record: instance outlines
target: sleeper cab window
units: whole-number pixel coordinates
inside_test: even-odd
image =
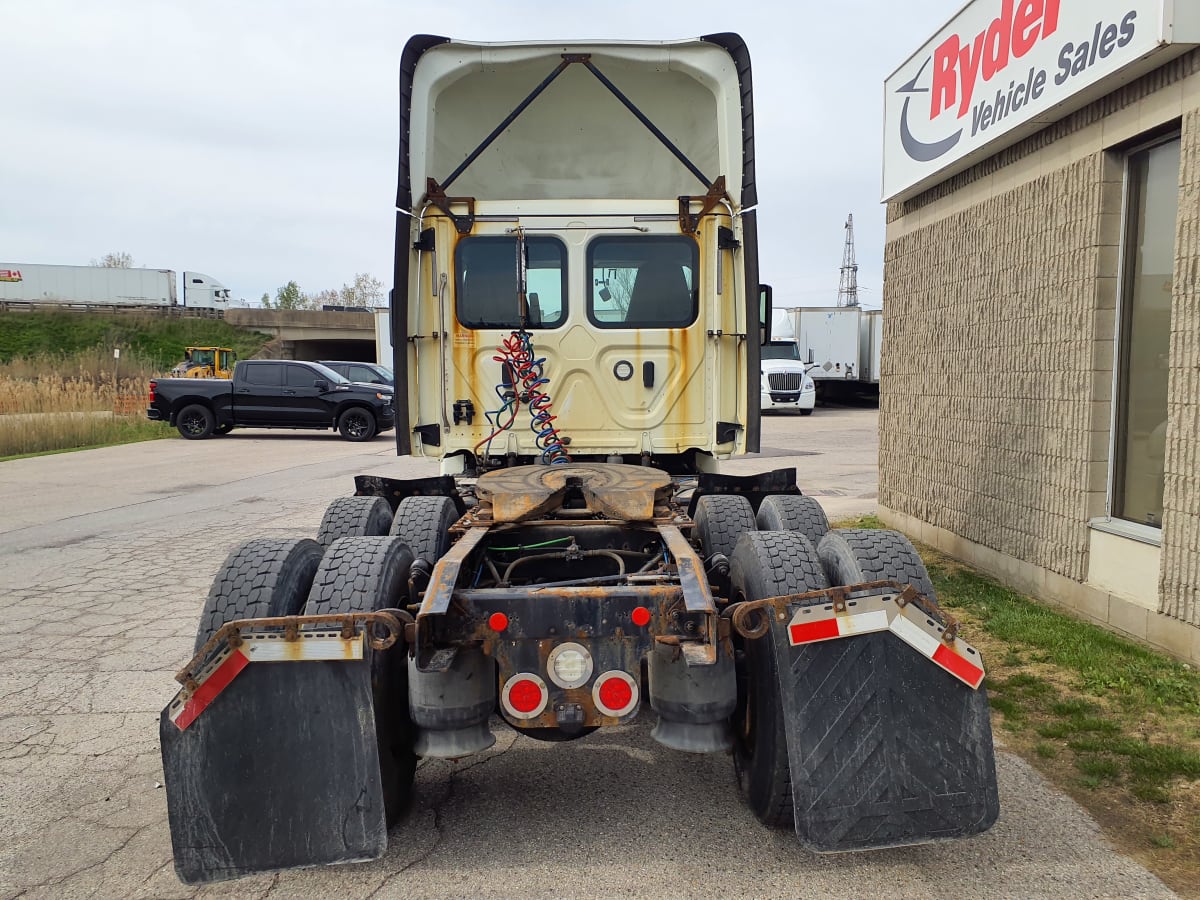
[[[588,249],[589,284],[588,315],[591,322],[600,328],[680,328],[689,326],[696,320],[698,305],[698,245],[691,237],[663,235],[664,236],[602,237],[593,240]]]
[[[521,325],[518,280],[518,240],[513,236],[480,236],[461,239],[455,249],[456,315],[462,326],[475,329],[518,329]],[[526,290],[528,313],[526,327],[531,330],[556,328],[566,321],[567,271],[565,246],[555,238],[544,236],[527,236],[525,240]]]

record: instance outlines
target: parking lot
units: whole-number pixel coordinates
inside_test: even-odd
[[[678,755],[651,740],[649,709],[640,723],[564,744],[537,743],[496,724],[497,745],[487,753],[453,763],[433,760],[418,768],[415,807],[391,833],[386,857],[371,863],[258,877],[197,890],[180,885],[173,871],[157,742],[158,712],[174,692],[173,672],[190,656],[197,618],[212,576],[232,546],[253,536],[313,536],[328,502],[352,491],[355,473],[407,477],[435,474],[435,463],[395,457],[390,433],[362,446],[325,434],[247,431],[200,443],[175,439],[0,463],[0,598],[0,897],[381,896],[887,896],[898,897],[1172,896],[1150,873],[1109,849],[1096,826],[1078,807],[1010,753],[998,753],[1002,813],[991,832],[967,842],[824,858],[805,853],[788,834],[764,832],[738,798],[729,757]],[[764,419],[763,454],[727,466],[735,474],[796,465],[803,490],[818,497],[833,519],[869,512],[875,504],[876,411],[868,409],[818,409],[814,416]]]

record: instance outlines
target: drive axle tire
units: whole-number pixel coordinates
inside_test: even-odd
[[[224,625],[239,619],[297,615],[303,607],[323,552],[321,545],[310,539],[285,539],[261,538],[248,541],[231,552],[214,580],[201,615],[195,645],[197,651]]]
[[[770,828],[794,827],[794,818],[790,767],[773,638],[770,631],[762,637],[748,641],[735,635],[735,649],[738,668],[738,706],[733,718],[735,771],[740,789],[756,818]],[[734,602],[759,600],[764,598],[823,589],[829,585],[810,540],[795,531],[757,532],[745,533],[738,542],[731,558],[731,579]]]
[[[338,419],[338,431],[344,439],[353,442],[363,442],[371,440],[377,432],[377,424],[372,412],[362,407],[352,407],[343,412]]]
[[[179,433],[184,439],[195,440],[208,438],[213,434],[215,426],[215,419],[211,410],[201,404],[193,404],[183,408],[176,417],[176,426]]]
[[[393,516],[392,509],[384,498],[376,496],[354,496],[335,499],[327,508],[318,531],[317,542],[327,547],[340,537],[385,536],[389,533]]]
[[[847,585],[892,579],[903,585],[909,584],[936,604],[936,593],[924,564],[909,540],[901,533],[889,530],[863,529],[840,529],[826,533],[816,548],[831,585]]]
[[[756,519],[757,529],[764,531],[795,531],[804,534],[815,546],[829,530],[829,524],[825,512],[819,503],[812,497],[800,495],[771,495],[764,499],[759,509]]]
[[[407,601],[407,579],[414,556],[399,538],[384,536],[360,536],[336,539],[327,550],[315,575],[304,612],[307,616],[376,611],[404,606]],[[384,651],[371,651],[371,672],[374,713],[386,820],[389,827],[397,822],[411,796],[417,758],[413,750],[415,730],[408,712],[407,655],[402,635],[393,646]]]
[[[397,507],[390,531],[391,535],[398,537],[410,548],[415,559],[423,559],[432,566],[446,553],[451,543],[449,529],[459,517],[456,506],[450,498],[438,496],[413,496],[402,499]]]
[[[739,539],[745,533],[755,531],[755,515],[748,498],[736,495],[705,495],[697,501],[693,518],[695,525],[694,535],[699,540],[703,554],[706,559],[717,552],[730,558]]]

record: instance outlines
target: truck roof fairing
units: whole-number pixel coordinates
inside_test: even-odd
[[[414,36],[404,48],[401,77],[401,143],[398,207],[410,211],[431,178],[451,193],[487,200],[664,198],[703,194],[720,175],[731,197],[743,207],[755,204],[749,56],[740,36],[719,34],[695,39],[659,42],[587,41],[476,43],[425,35]],[[535,96],[467,166],[461,164],[536,91]],[[678,151],[675,155],[617,95],[622,93]]]

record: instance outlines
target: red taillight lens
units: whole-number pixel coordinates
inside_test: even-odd
[[[544,681],[538,676],[531,673],[523,673],[512,677],[505,683],[501,698],[504,709],[512,717],[524,720],[536,718],[545,710],[549,697],[548,690]]]
[[[632,611],[631,618],[634,625],[640,627],[644,627],[650,623],[651,619],[651,614],[648,608],[642,607],[637,607]]]
[[[542,695],[540,688],[530,680],[520,680],[513,687],[509,693],[509,702],[516,711],[523,713],[530,713],[540,704]]]
[[[501,612],[496,612],[491,615],[488,620],[489,627],[496,632],[502,632],[507,629],[509,622],[507,615]]]
[[[602,703],[610,709],[622,709],[628,706],[633,696],[631,686],[622,679],[616,678],[610,678],[601,685],[598,691],[598,695]]]
[[[593,699],[599,712],[606,716],[621,717],[627,715],[636,708],[639,696],[637,684],[631,676],[621,670],[613,670],[604,673],[598,677],[593,688]]]
[[[149,382],[149,401],[152,405],[155,402],[157,382],[153,380]]]

